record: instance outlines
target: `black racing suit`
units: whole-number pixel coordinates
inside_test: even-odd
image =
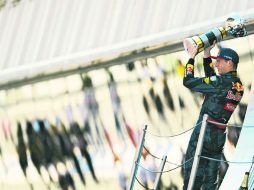
[[[186,160],[194,157],[202,120],[204,114],[208,114],[210,120],[226,124],[230,118],[233,112],[240,101],[243,95],[244,90],[241,82],[235,70],[219,76],[215,74],[212,64],[211,58],[204,58],[204,68],[206,77],[199,77],[201,78],[194,77],[194,59],[190,59],[186,65],[185,70],[185,74],[183,82],[184,86],[193,91],[199,92],[204,95],[204,99],[198,120],[190,139],[186,154]],[[211,157],[217,159],[221,159],[223,149],[226,137],[224,126],[208,123],[205,133],[202,152],[202,156]],[[203,190],[212,190],[216,188],[217,173],[220,162],[207,160],[208,159],[201,158],[199,164],[193,190],[199,190],[202,185]],[[185,165],[184,172],[184,185],[183,190],[187,189],[189,179],[192,166],[192,160]]]

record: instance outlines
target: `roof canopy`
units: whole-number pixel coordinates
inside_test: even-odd
[[[10,0],[0,9],[0,48],[1,52],[0,61],[0,84],[6,84],[12,81],[17,81],[50,74],[93,65],[120,57],[125,53],[129,53],[147,47],[163,46],[166,44],[171,44],[188,36],[207,31],[213,27],[221,26],[228,16],[237,13],[241,15],[250,15],[254,13],[254,2],[250,0],[242,0],[241,2],[228,0],[223,1],[215,0],[211,1],[205,0],[172,0],[168,1],[162,0],[131,0],[127,1],[119,0],[96,1],[86,0],[22,0],[14,5]]]

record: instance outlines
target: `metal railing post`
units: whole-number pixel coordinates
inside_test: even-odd
[[[143,130],[141,138],[139,140],[138,150],[136,152],[134,159],[134,163],[132,167],[131,176],[130,174],[131,178],[131,179],[128,186],[128,190],[132,190],[135,182],[136,176],[138,169],[138,165],[140,161],[142,155],[143,149],[145,139],[146,129],[147,131],[147,126],[146,124]]]
[[[196,149],[192,166],[192,168],[190,176],[187,190],[192,190],[192,188],[193,188],[196,176],[196,174],[199,162],[202,149],[204,137],[207,124],[208,116],[207,114],[204,114],[201,127],[199,136]]]
[[[154,190],[157,190],[159,186],[159,184],[161,177],[165,164],[167,157],[168,156],[164,155],[162,161],[160,165],[159,171],[161,172],[159,173],[158,173],[156,177],[155,182]]]

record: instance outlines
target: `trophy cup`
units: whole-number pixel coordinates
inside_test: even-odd
[[[242,37],[247,35],[247,32],[245,27],[244,22],[239,16],[233,16],[231,17],[230,17],[226,20],[225,27],[220,27],[214,28],[210,31],[206,33],[202,34],[198,36],[192,36],[194,37],[184,39],[183,44],[186,52],[187,51],[188,53],[188,47],[193,46],[198,46],[198,53],[202,51],[213,44],[214,41],[218,42],[228,36],[237,37]]]

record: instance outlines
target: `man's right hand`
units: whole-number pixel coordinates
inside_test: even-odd
[[[198,52],[198,46],[196,45],[194,45],[187,40],[184,40],[183,42],[185,49],[186,49],[189,56],[189,58],[190,58],[194,59]]]
[[[190,58],[194,59],[198,52],[198,47],[199,46],[195,45],[188,48],[188,53]]]

